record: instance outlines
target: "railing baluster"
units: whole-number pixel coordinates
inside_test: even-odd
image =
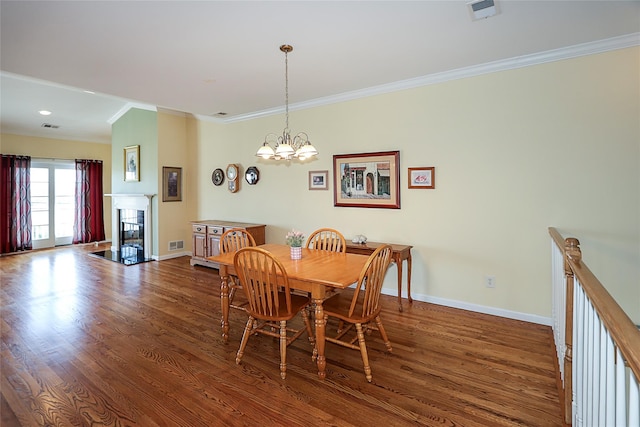
[[[593,426],[593,408],[594,404],[593,400],[594,390],[594,355],[592,350],[594,342],[593,338],[594,320],[595,312],[592,305],[587,301],[587,311],[588,315],[587,324],[587,340],[585,350],[587,357],[586,373],[587,377],[586,389],[587,397],[585,401],[585,407],[586,413],[584,421],[587,426]]]
[[[626,371],[623,359],[619,351],[616,351],[616,425],[621,427],[626,425]]]
[[[583,405],[585,393],[584,380],[585,363],[584,340],[585,329],[584,331],[585,322],[584,295],[580,287],[576,285],[575,291],[577,307],[576,314],[576,320],[573,327],[577,330],[573,342],[576,350],[574,353],[575,366],[573,370],[575,389],[572,394],[574,403],[573,412],[575,415],[574,423],[579,426],[582,426],[584,405]]]
[[[600,417],[601,392],[600,381],[601,351],[600,353],[601,346],[600,342],[601,330],[601,320],[594,309],[593,318],[594,323],[592,332],[593,336],[593,344],[591,348],[593,356],[593,372],[592,370],[593,382],[592,420],[594,426],[598,426]]]
[[[630,383],[629,400],[629,419],[628,426],[640,426],[640,392],[638,380],[634,376],[630,375],[631,385]]]
[[[604,425],[611,426],[615,426],[615,358],[615,347],[610,335],[607,333],[606,337],[607,345],[606,351],[607,355],[606,374],[606,416]]]
[[[599,397],[598,406],[598,425],[605,426],[607,395],[606,391],[607,381],[607,335],[605,327],[601,319],[599,322],[599,346],[598,350],[599,354],[598,378],[598,393]]]

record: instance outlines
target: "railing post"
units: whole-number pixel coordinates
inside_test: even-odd
[[[566,238],[564,250],[564,267],[566,282],[566,301],[565,324],[565,344],[564,373],[564,406],[563,410],[565,424],[572,424],[573,387],[572,380],[572,342],[573,338],[574,284],[574,274],[568,262],[569,257],[575,262],[581,260],[581,252],[578,239],[574,238]]]

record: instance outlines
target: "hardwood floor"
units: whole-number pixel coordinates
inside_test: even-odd
[[[548,327],[417,302],[398,313],[396,297],[383,296],[383,320],[393,346],[393,354],[388,354],[379,336],[374,331],[367,339],[374,383],[366,383],[359,352],[327,343],[327,379],[321,382],[311,358],[311,347],[304,336],[288,349],[287,380],[280,379],[278,343],[267,337],[253,337],[240,366],[234,362],[246,316],[232,309],[229,345],[222,342],[220,324],[219,278],[216,270],[190,265],[187,257],[127,266],[90,256],[86,253],[105,248],[86,245],[1,257],[1,364],[2,426],[302,426],[407,426],[562,426],[551,331]]]

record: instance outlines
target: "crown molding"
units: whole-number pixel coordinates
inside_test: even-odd
[[[300,110],[322,106],[409,89],[492,73],[569,59],[577,57],[596,54],[640,45],[640,32],[622,36],[531,54],[448,71],[419,77],[330,96],[318,98],[289,105],[289,111]],[[285,113],[285,107],[281,106],[217,120],[207,116],[195,116],[200,119],[222,123],[232,123]]]
[[[125,114],[131,109],[134,108],[150,111],[157,112],[158,108],[155,106],[148,104],[139,103],[133,102],[129,102],[124,105],[121,109],[110,118],[107,122],[112,125]]]

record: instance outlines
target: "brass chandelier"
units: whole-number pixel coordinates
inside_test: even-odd
[[[307,133],[301,132],[292,137],[289,128],[289,105],[288,82],[288,54],[294,49],[289,45],[281,45],[280,50],[285,53],[285,102],[286,124],[281,136],[271,133],[266,135],[263,144],[256,153],[256,156],[266,159],[279,160],[289,160],[296,158],[300,160],[304,160],[317,155],[319,151],[310,143]],[[270,144],[271,141],[275,144],[275,150]]]

